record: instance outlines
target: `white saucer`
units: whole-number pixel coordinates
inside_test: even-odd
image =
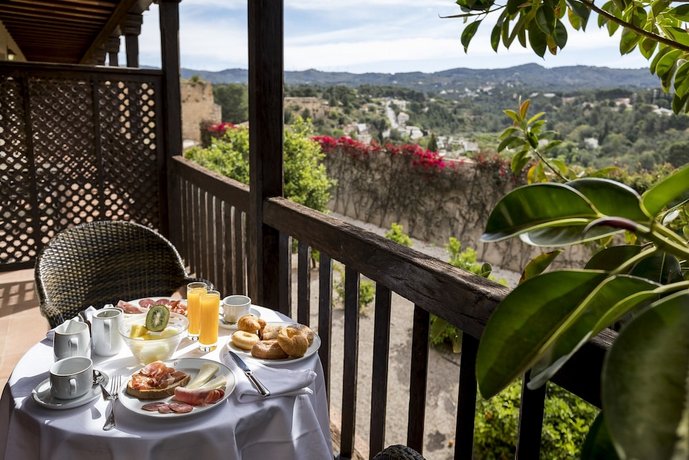
[[[222,308],[219,313],[220,318],[219,319],[219,327],[221,328],[230,330],[231,329],[237,329],[237,324],[235,323],[227,323],[223,320],[222,315]],[[252,314],[258,317],[260,317],[261,316],[259,311],[258,311],[253,304],[249,310],[249,314]]]
[[[51,409],[55,409],[59,410],[75,408],[86,404],[96,399],[101,396],[100,385],[93,385],[91,389],[85,394],[78,398],[68,400],[60,399],[53,397],[50,391],[51,387],[49,378],[37,385],[32,391],[32,395],[35,402],[41,406]],[[109,377],[105,372],[100,371],[103,376],[102,384],[107,385],[109,381]]]

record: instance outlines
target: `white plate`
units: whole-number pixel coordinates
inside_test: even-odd
[[[219,327],[225,329],[232,330],[232,329],[236,330],[238,328],[237,327],[236,323],[226,323],[222,318],[223,314],[222,310],[222,306],[220,307],[219,316],[220,316],[219,321]],[[259,311],[255,308],[254,309],[255,305],[252,305],[249,311],[249,314],[252,314],[258,317],[260,317],[261,316]]]
[[[49,377],[36,386],[32,391],[32,396],[35,402],[40,405],[47,408],[61,410],[79,407],[88,403],[96,399],[101,396],[100,385],[93,385],[91,389],[85,394],[78,398],[68,400],[60,399],[53,397],[50,391],[51,387]],[[107,386],[110,377],[104,372],[100,371],[103,376],[102,384]]]
[[[236,353],[241,357],[250,359],[266,365],[277,365],[288,364],[301,361],[316,353],[320,347],[321,341],[318,335],[314,333],[314,340],[308,348],[304,356],[299,358],[272,359],[264,359],[252,357],[251,352],[237,347],[231,342],[231,337],[227,344],[228,348]],[[271,323],[270,324],[280,324],[286,326],[296,323],[283,322],[285,323]]]
[[[125,408],[135,413],[149,417],[160,418],[177,418],[186,416],[199,414],[213,408],[221,405],[229,396],[233,391],[235,387],[236,381],[234,374],[228,367],[221,363],[216,361],[200,358],[181,358],[176,360],[165,361],[165,364],[174,368],[185,372],[190,375],[192,379],[198,372],[202,365],[210,362],[218,366],[219,368],[214,378],[221,375],[227,378],[224,397],[216,403],[203,406],[195,406],[191,412],[185,413],[175,413],[163,414],[156,412],[147,411],[140,409],[143,405],[154,402],[168,402],[172,401],[172,397],[152,400],[141,400],[126,393],[126,386],[121,390],[119,400]],[[143,366],[136,370],[137,373]]]

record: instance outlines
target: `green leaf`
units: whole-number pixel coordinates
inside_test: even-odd
[[[491,34],[490,40],[492,49],[497,53],[500,41],[501,26],[503,25],[501,23],[497,23],[493,28]]]
[[[585,441],[582,447],[580,458],[587,460],[618,460],[619,458],[616,452],[605,422],[603,412],[600,412],[590,427]]]
[[[521,276],[519,280],[519,284],[542,273],[555,259],[563,250],[561,248],[550,252],[540,254],[529,261],[522,272]]]
[[[555,17],[551,6],[547,3],[543,2],[541,7],[537,11],[535,18],[536,23],[541,31],[546,35],[550,35],[554,32],[555,24]]]
[[[527,125],[531,125],[543,116],[545,115],[545,112],[539,112],[531,117],[527,122]]]
[[[650,59],[654,52],[656,48],[658,43],[654,40],[650,38],[644,38],[639,44],[639,50],[645,59]]]
[[[535,23],[536,22],[531,22],[528,27],[529,37],[529,43],[534,52],[540,57],[544,57],[547,45],[546,36]]]
[[[688,437],[687,401],[689,397],[687,383],[689,371],[689,294],[683,291],[659,300],[622,330],[606,357],[602,380],[602,397],[608,429],[622,458],[686,458],[686,448],[689,443]]]
[[[594,241],[619,233],[620,230],[601,227],[589,229],[589,224],[578,223],[574,223],[563,226],[555,226],[530,230],[519,235],[521,240],[525,243],[530,245],[547,247],[556,246],[564,246]]]
[[[675,204],[689,198],[689,164],[687,164],[646,191],[642,196],[642,205],[648,215],[655,216],[659,214],[664,208],[671,207]]]
[[[548,184],[533,184],[517,188],[503,197],[494,208],[488,218],[485,231],[482,237],[482,241],[498,241],[525,232],[551,226],[586,225],[599,216],[583,195],[574,189],[564,184],[546,183]]]
[[[661,45],[658,52],[651,62],[651,64],[649,68],[652,74],[657,74],[657,66],[661,59],[668,53],[674,50],[666,45]]]
[[[546,273],[526,281],[517,287],[501,302],[493,313],[487,324],[480,342],[477,356],[476,371],[480,392],[485,397],[490,397],[498,393],[517,377],[523,374],[538,358],[538,352],[550,336],[567,318],[576,307],[606,276],[603,272],[570,270]]]
[[[674,8],[670,9],[666,14],[670,15],[683,22],[689,22],[689,4],[685,4]]]
[[[521,120],[518,114],[514,110],[506,109],[502,111],[506,115],[511,119],[512,119],[515,124],[519,124]]]
[[[468,47],[478,28],[482,21],[483,20],[476,20],[465,27],[461,35],[461,43],[463,46],[466,54]]]
[[[611,324],[601,324],[601,320],[613,305],[637,293],[650,291],[659,286],[651,281],[641,278],[625,275],[617,275],[606,279],[592,290],[570,314],[565,323],[551,333],[550,345],[542,354],[541,360],[532,368],[531,377],[528,386],[532,389],[537,388],[542,385],[554,375],[571,357],[578,350],[592,337]]]
[[[685,96],[689,91],[689,60],[680,65],[675,74],[674,79],[674,85],[676,95],[681,98]]]
[[[624,27],[621,38],[619,50],[622,55],[628,54],[633,51],[639,41],[641,37],[634,31],[628,28]]]
[[[511,168],[512,172],[516,175],[520,173],[529,161],[531,157],[528,155],[529,151],[522,150],[514,155],[511,162]]]
[[[685,107],[689,98],[689,94],[685,95],[681,97],[677,94],[674,94],[672,101],[672,109],[674,113],[678,114],[685,111]],[[663,89],[667,91],[668,84],[663,84]]]
[[[668,284],[682,281],[683,279],[679,261],[676,257],[663,251],[658,251],[638,262],[628,274],[645,278],[661,284]]]
[[[585,30],[591,11],[584,3],[577,0],[567,0],[567,2],[571,8],[570,11],[575,12],[573,13],[581,19],[581,29]]]
[[[523,119],[522,120],[526,118],[531,101],[529,99],[525,99],[519,106],[519,111],[520,119]]]
[[[558,20],[556,23],[555,29],[553,34],[557,45],[560,49],[564,48],[567,42],[568,36],[565,25],[560,21]]]
[[[586,269],[590,269],[610,271],[616,269],[620,265],[641,252],[642,247],[638,245],[618,245],[600,250],[591,257],[585,266]]]
[[[622,183],[607,179],[599,178],[584,178],[568,182],[567,185],[577,190],[587,198],[600,213],[609,216],[617,216],[648,224],[651,220],[651,216],[645,214],[641,206],[641,197],[634,189]]]
[[[606,24],[607,29],[609,34],[609,36],[613,36],[616,31],[618,30],[619,26],[619,24],[615,22],[609,21]]]

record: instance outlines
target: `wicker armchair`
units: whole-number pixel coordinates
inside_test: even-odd
[[[35,279],[42,313],[53,327],[92,305],[99,309],[109,303],[115,304],[119,301],[152,296],[168,296],[195,279],[189,277],[179,253],[169,241],[150,228],[130,222],[118,221],[98,221],[72,227],[59,233],[46,245],[38,256],[35,269]]]
[[[372,460],[424,460],[424,457],[413,449],[407,446],[398,444],[396,445],[392,445],[386,448],[374,456]]]

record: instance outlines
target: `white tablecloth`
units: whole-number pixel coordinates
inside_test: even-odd
[[[100,398],[81,407],[65,410],[53,410],[41,407],[31,398],[32,389],[49,376],[48,369],[53,360],[51,339],[45,339],[30,349],[19,362],[3,391],[0,407],[0,453],[4,452],[6,460],[54,459],[87,460],[123,459],[128,460],[159,459],[163,460],[186,459],[278,459],[321,460],[333,458],[330,434],[327,401],[321,364],[317,353],[298,362],[280,366],[285,369],[314,371],[317,375],[309,390],[296,395],[274,397],[253,402],[238,402],[236,391],[218,407],[187,417],[159,419],[131,412],[118,402],[115,406],[117,427],[108,433],[102,430],[108,404]],[[218,348],[206,355],[197,350],[197,345],[185,339],[173,358],[200,357],[221,361],[232,369],[239,385],[246,377],[229,358],[226,345],[231,331],[220,329],[221,335]],[[125,345],[121,353],[111,358],[105,358],[94,355],[94,367],[110,374],[117,373],[128,375],[139,367]],[[270,310],[259,308],[262,316],[269,322],[286,318]],[[270,380],[263,382],[270,388]]]

